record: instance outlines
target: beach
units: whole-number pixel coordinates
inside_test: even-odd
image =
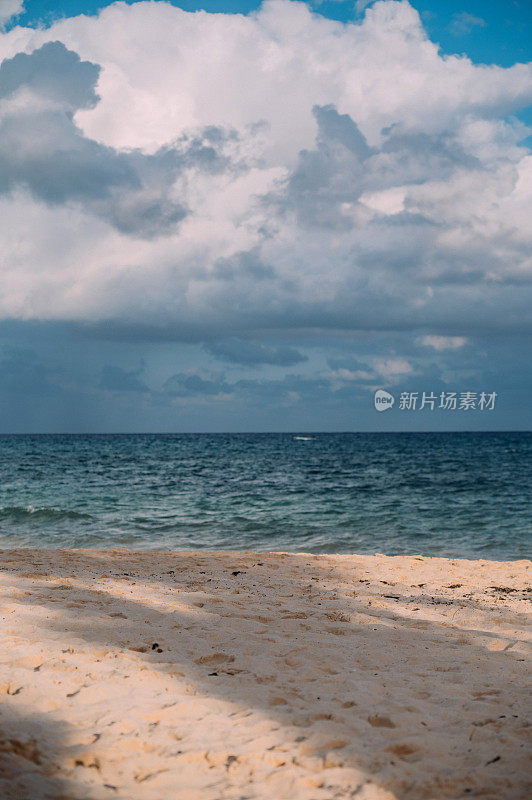
[[[526,629],[530,609],[532,566],[531,561],[477,561],[411,556],[312,555],[284,553],[18,549],[0,551],[0,797],[10,800],[112,800],[251,800],[255,798],[318,800],[355,797],[359,800],[437,800],[473,797],[497,800],[527,798],[532,790],[526,682],[531,647]]]

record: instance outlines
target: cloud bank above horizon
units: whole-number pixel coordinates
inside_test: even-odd
[[[265,331],[407,331],[447,337],[529,330],[532,236],[529,214],[532,186],[532,155],[520,142],[528,131],[513,115],[532,101],[532,64],[517,64],[510,68],[472,64],[468,59],[442,55],[426,35],[417,12],[407,2],[379,1],[367,8],[362,21],[345,24],[314,15],[304,3],[270,0],[250,15],[188,13],[165,3],[112,4],[93,17],[68,17],[43,30],[16,27],[0,36],[0,191],[2,270],[1,319],[70,321],[185,341],[231,341],[234,336],[260,336]],[[298,355],[263,351],[264,363],[297,363]],[[222,358],[254,358],[254,351],[236,355],[226,343],[217,349]]]

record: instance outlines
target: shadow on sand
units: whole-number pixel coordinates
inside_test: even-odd
[[[458,602],[456,595],[428,583],[421,562],[412,585],[407,577],[370,570],[369,561],[354,563],[347,558],[293,554],[126,552],[128,551],[19,551],[0,552],[0,568],[17,588],[7,600],[16,605],[16,616],[41,628],[33,637],[43,652],[43,667],[15,674],[23,691],[9,694],[0,715],[0,795],[8,800],[39,800],[43,798],[209,798],[393,798],[409,800],[479,797],[497,800],[524,800],[530,789],[523,763],[526,739],[521,703],[525,696],[523,655],[506,633],[493,632],[486,623],[494,616],[493,595],[485,591]],[[64,703],[48,713],[31,709],[23,696],[33,697],[48,669],[64,682]],[[121,743],[134,737],[140,745],[129,754],[133,760],[151,740],[158,762],[152,773],[132,775],[131,761],[121,761]],[[87,698],[95,688],[123,687],[123,708],[108,703],[93,720]],[[159,793],[153,778],[174,771],[185,794]],[[97,726],[101,753],[92,764],[84,758]],[[197,794],[186,794],[187,775],[202,774]],[[99,666],[76,660],[76,653],[95,655]],[[216,700],[217,718],[208,708]],[[170,736],[179,746],[167,747]]]

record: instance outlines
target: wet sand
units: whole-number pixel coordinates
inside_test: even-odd
[[[532,565],[529,561],[497,562],[408,557],[248,553],[0,550],[0,797],[6,800],[97,800],[251,800],[255,798],[321,800],[339,798],[362,800],[439,800],[474,797],[496,800],[530,797],[532,790],[526,684],[530,650],[526,627],[530,609]]]

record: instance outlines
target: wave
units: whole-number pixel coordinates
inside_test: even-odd
[[[69,520],[94,520],[92,515],[71,510],[45,506],[39,507],[29,506],[8,506],[0,508],[0,521],[20,523],[25,521],[54,522]]]

